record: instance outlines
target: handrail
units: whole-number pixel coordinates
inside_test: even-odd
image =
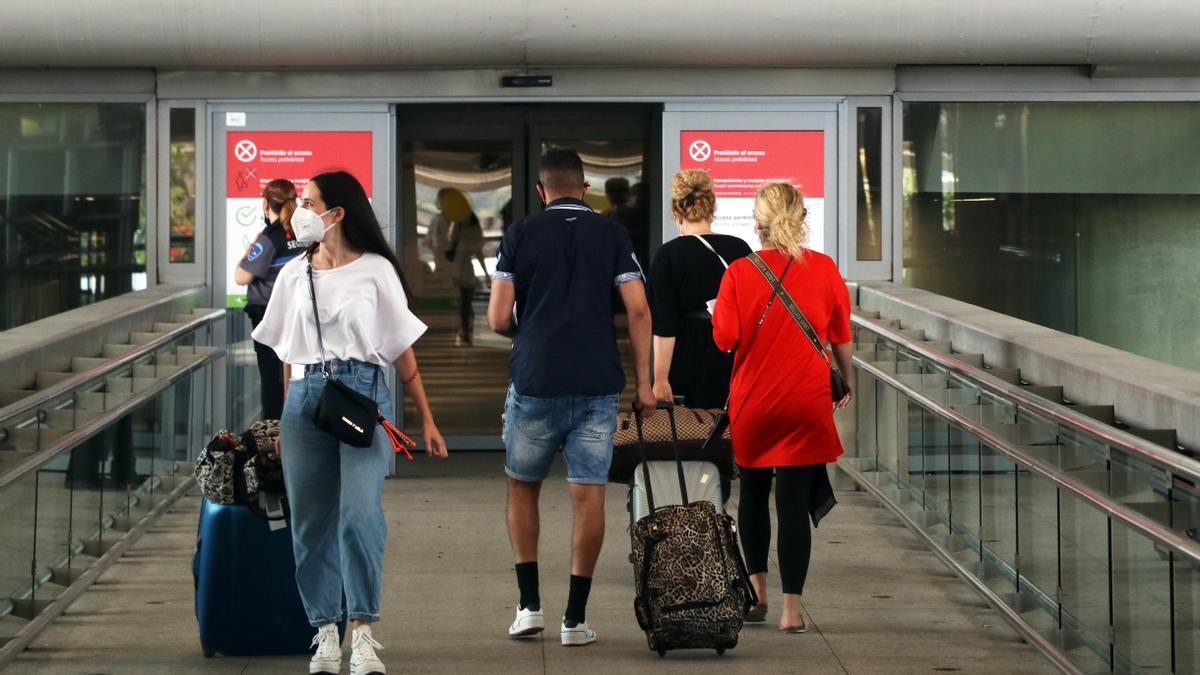
[[[1173,450],[1156,444],[1112,426],[1100,422],[1068,407],[1033,394],[989,374],[984,370],[972,367],[920,343],[905,337],[862,316],[852,315],[852,323],[898,344],[922,357],[936,361],[939,366],[963,376],[978,386],[1002,397],[1012,399],[1022,407],[1033,410],[1057,422],[1079,429],[1087,434],[1189,480],[1200,483],[1200,461],[1185,456]]]
[[[225,310],[221,309],[201,315],[145,344],[139,345],[128,353],[75,376],[34,393],[0,409],[0,426],[9,420],[37,410],[52,401],[103,378],[109,374],[130,365],[160,348],[204,325],[212,323],[225,315]]]
[[[113,421],[121,418],[198,369],[223,356],[225,352],[223,348],[211,347],[212,351],[202,356],[168,377],[157,380],[155,384],[113,408],[109,409],[58,439],[48,447],[31,453],[28,459],[0,475],[0,491],[31,471],[36,470],[53,460],[59,455],[73,448],[110,425]]]
[[[1200,564],[1200,544],[1181,536],[1172,530],[1108,497],[1098,493],[1088,486],[1065,473],[1052,468],[1022,452],[1007,440],[949,407],[938,402],[860,357],[853,357],[856,366],[893,387],[931,412],[965,429],[990,447],[999,451],[1015,462],[1081,498],[1097,509],[1118,520],[1139,533],[1189,558]]]

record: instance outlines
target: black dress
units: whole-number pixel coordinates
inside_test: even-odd
[[[654,257],[650,274],[650,294],[654,336],[677,338],[668,377],[674,394],[685,398],[686,406],[705,408],[720,408],[726,404],[732,367],[732,356],[718,350],[713,341],[711,320],[707,310],[707,302],[716,298],[725,267],[715,254],[694,236],[681,236],[661,246]],[[703,236],[728,264],[752,253],[750,247],[741,239],[729,235],[712,234]]]

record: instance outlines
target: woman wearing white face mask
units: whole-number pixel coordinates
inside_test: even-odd
[[[371,634],[371,624],[378,621],[386,527],[381,502],[382,485],[393,450],[382,429],[377,427],[374,444],[366,449],[347,445],[312,422],[325,382],[321,362],[328,362],[331,377],[374,400],[385,413],[391,410],[391,398],[383,378],[383,368],[395,367],[422,420],[427,453],[445,458],[447,451],[429,407],[412,346],[427,327],[408,309],[408,293],[397,259],[384,238],[362,186],[347,172],[316,175],[304,188],[300,207],[291,218],[297,241],[314,243],[308,254],[283,267],[265,315],[252,337],[274,349],[285,364],[286,400],[281,421],[281,453],[291,509],[297,583],[310,623],[318,630],[310,673],[338,673],[341,665],[341,648],[336,623],[341,617],[344,596],[348,619],[354,624],[350,673],[357,675],[386,672],[374,650],[381,647]],[[309,265],[321,327],[318,333],[310,290]]]

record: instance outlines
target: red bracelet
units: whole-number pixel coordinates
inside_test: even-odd
[[[408,379],[404,380],[402,384],[406,385],[411,383],[417,378],[420,372],[418,367],[414,372]]]

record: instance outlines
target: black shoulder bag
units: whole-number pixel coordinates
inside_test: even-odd
[[[788,291],[782,287],[781,280],[776,279],[774,274],[760,256],[752,253],[749,257],[751,261],[769,283],[774,284],[781,300],[795,322],[805,334],[808,339],[824,360],[830,369],[830,381],[831,397],[834,402],[841,401],[850,391],[844,376],[836,364],[830,357],[822,342],[809,322],[798,307]]]
[[[773,290],[751,334],[744,345],[739,348],[745,352],[754,340],[775,300],[781,294],[783,279],[789,270],[793,261],[790,257],[780,277],[772,282]],[[702,446],[706,451],[722,441],[730,423],[729,412],[729,397],[720,415],[714,422],[712,430]],[[751,253],[751,258],[758,258],[757,254]]]
[[[320,352],[322,372],[325,382],[313,420],[315,425],[331,434],[340,441],[355,447],[369,447],[373,443],[376,424],[381,422],[396,453],[403,451],[411,461],[410,449],[415,449],[415,444],[383,417],[375,400],[354,390],[333,377],[326,361],[311,262],[308,263],[307,272]]]

